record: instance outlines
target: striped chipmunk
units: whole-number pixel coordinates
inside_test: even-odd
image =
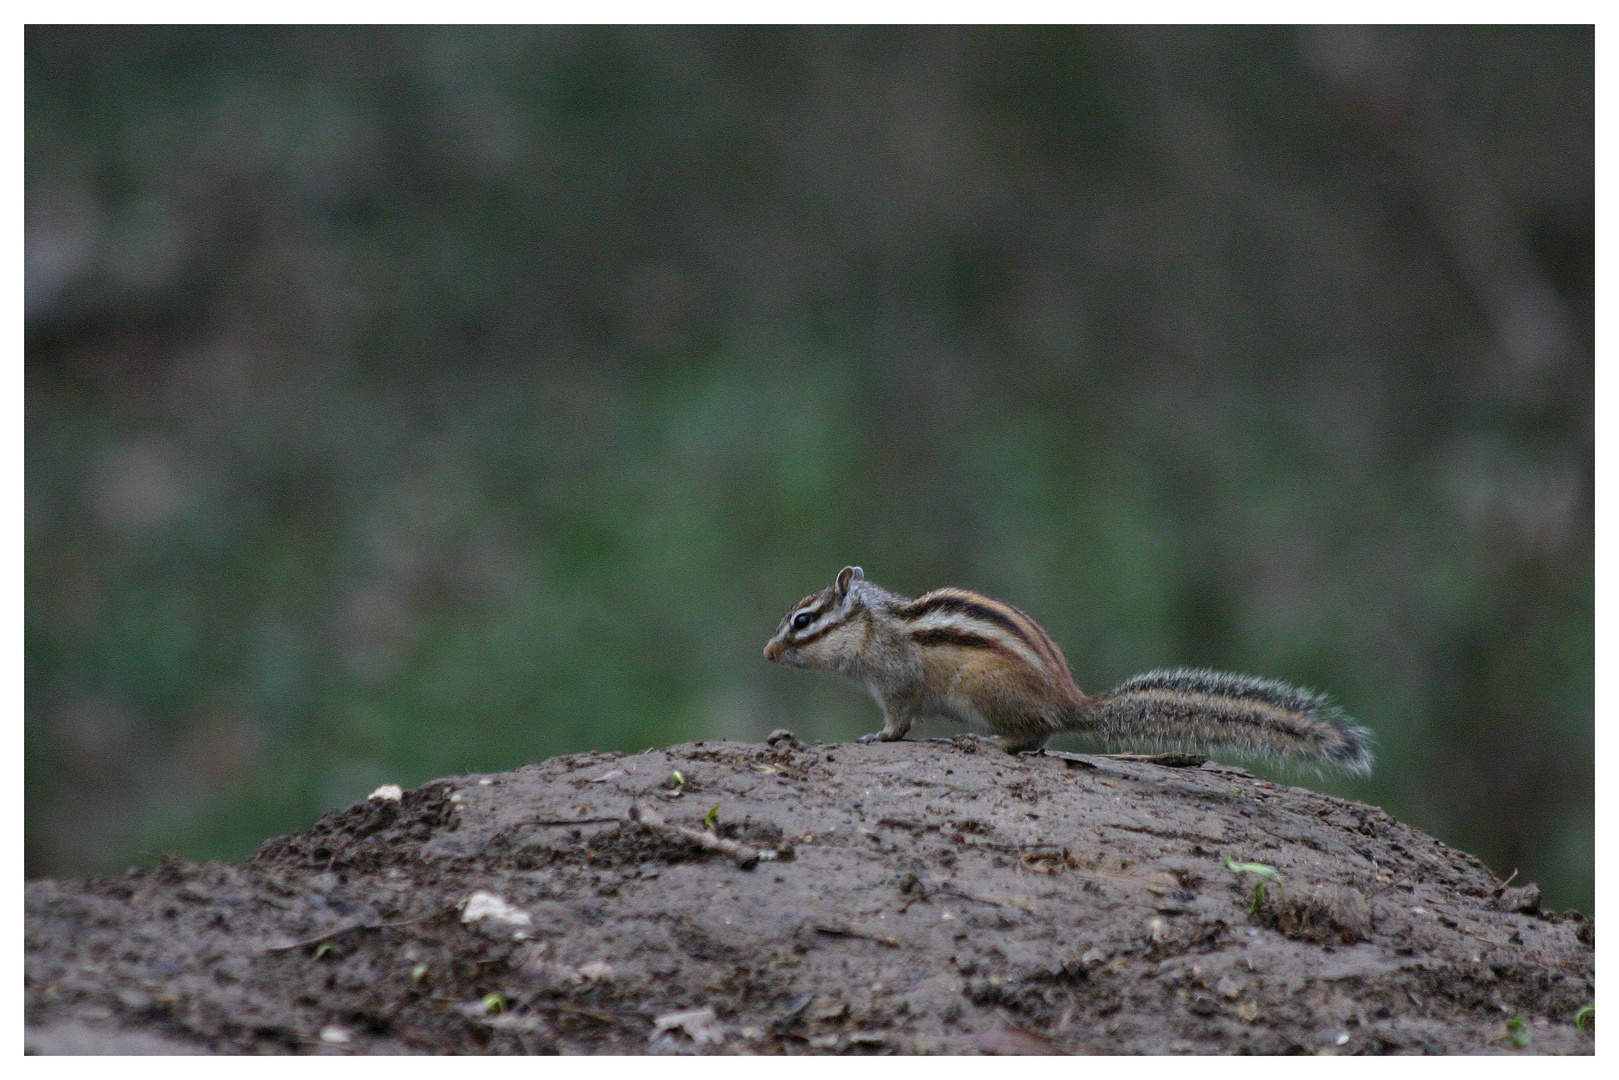
[[[861,567],[841,570],[834,584],[803,599],[788,612],[763,652],[767,659],[790,667],[838,672],[866,686],[883,711],[884,727],[861,742],[902,740],[916,719],[937,715],[994,730],[1010,753],[1040,749],[1055,732],[1096,735],[1115,747],[1206,752],[1224,750],[1362,775],[1370,772],[1369,731],[1354,724],[1322,695],[1277,681],[1200,669],[1160,669],[1133,677],[1107,693],[1088,696],[1077,687],[1061,650],[1032,618],[1010,605],[964,589],[942,588],[913,599],[891,593],[865,579]]]

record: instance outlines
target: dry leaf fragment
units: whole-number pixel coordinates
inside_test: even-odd
[[[700,1046],[712,1043],[717,1045],[724,1042],[724,1032],[712,1007],[704,1006],[697,1009],[685,1010],[660,1016],[654,1022],[653,1037],[677,1028],[685,1032],[695,1044]]]

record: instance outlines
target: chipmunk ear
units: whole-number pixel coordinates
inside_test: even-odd
[[[852,582],[865,579],[863,569],[857,566],[846,566],[839,574],[836,580],[836,591],[840,598],[847,595]]]

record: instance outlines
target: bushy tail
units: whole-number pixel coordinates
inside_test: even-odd
[[[1101,735],[1111,744],[1138,749],[1156,748],[1192,752],[1227,750],[1279,760],[1301,761],[1321,769],[1335,769],[1358,775],[1369,774],[1373,759],[1369,746],[1370,732],[1356,725],[1323,695],[1276,681],[1201,669],[1161,669],[1133,677],[1109,692],[1089,699],[1076,717],[1074,729]]]

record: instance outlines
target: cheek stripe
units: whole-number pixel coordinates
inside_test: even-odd
[[[832,630],[844,624],[847,620],[830,620],[815,624],[801,633],[791,633],[788,639],[790,644],[796,646],[808,643],[816,640]]]

